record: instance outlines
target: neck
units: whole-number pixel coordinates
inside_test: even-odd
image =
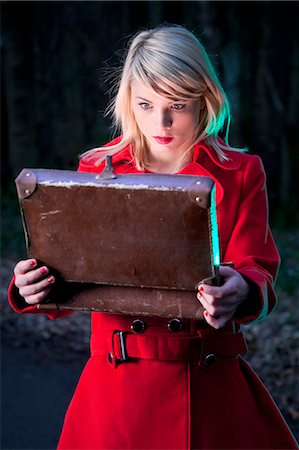
[[[153,172],[158,173],[174,174],[178,172],[189,163],[192,162],[192,153],[190,150],[183,158],[182,156],[178,157],[173,157],[173,155],[165,155],[157,157],[150,152],[149,159],[149,164],[147,165],[147,169]]]

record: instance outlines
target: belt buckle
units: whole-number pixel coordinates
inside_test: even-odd
[[[125,337],[127,333],[122,331],[116,330],[114,330],[112,334],[112,351],[108,353],[108,359],[111,364],[115,367],[116,367],[121,363],[126,362],[128,361],[128,357],[126,348],[126,344]],[[115,337],[118,336],[119,340],[119,345],[121,357],[116,356],[115,347]]]

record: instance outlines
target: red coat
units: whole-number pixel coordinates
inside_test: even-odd
[[[224,329],[216,330],[208,326],[203,330],[199,322],[187,320],[182,322],[180,331],[169,331],[167,319],[134,317],[99,313],[92,313],[91,357],[84,370],[67,413],[58,448],[71,450],[114,449],[282,449],[297,448],[295,441],[268,392],[249,366],[238,354],[243,352],[244,346],[240,333],[234,333],[235,326],[231,321]],[[233,261],[236,269],[255,287],[255,293],[237,313],[234,319],[236,325],[264,319],[274,308],[276,301],[273,285],[279,264],[279,257],[268,226],[265,174],[260,157],[228,151],[229,161],[220,162],[214,151],[202,145],[195,145],[194,160],[179,173],[210,176],[216,181],[217,191],[218,216],[222,261]],[[113,165],[115,173],[138,173],[127,148],[113,156]],[[111,355],[121,357],[120,336],[115,330],[127,332],[125,345],[130,361],[117,364],[111,363]],[[15,311],[37,313],[36,308],[31,306],[23,308],[20,304],[12,281],[9,297]],[[80,161],[79,171],[100,172],[104,166],[97,167],[86,161]],[[132,321],[141,318],[145,324],[145,332],[132,332]],[[47,314],[52,319],[67,312],[52,311]],[[110,363],[107,356],[110,351]]]

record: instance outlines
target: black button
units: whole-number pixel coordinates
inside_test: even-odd
[[[179,319],[171,319],[168,323],[168,329],[173,332],[178,332],[182,331],[183,325],[182,321]]]
[[[141,319],[137,319],[133,321],[131,325],[131,330],[136,333],[143,333],[145,330],[146,326],[144,322],[145,321],[139,320]]]
[[[204,362],[206,367],[210,367],[214,365],[216,361],[216,356],[212,353],[208,354],[205,358],[205,361]]]

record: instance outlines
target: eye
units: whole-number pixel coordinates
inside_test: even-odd
[[[181,103],[176,103],[172,105],[172,109],[179,110],[180,110],[184,109],[186,105]]]
[[[146,110],[151,109],[151,105],[149,103],[145,102],[142,102],[137,104],[142,108],[140,109]]]

